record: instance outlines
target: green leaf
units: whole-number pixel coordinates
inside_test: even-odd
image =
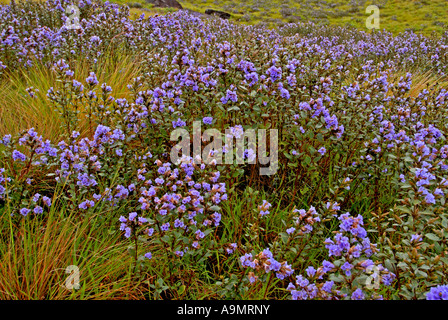
[[[286,244],[288,240],[289,236],[287,233],[283,232],[281,233],[280,234],[281,238],[284,243]]]
[[[411,210],[407,207],[401,206],[397,206],[397,209],[408,214],[411,214]]]
[[[392,272],[396,273],[396,269],[395,267],[389,259],[385,261],[385,267],[391,272]]]
[[[392,158],[393,159],[397,159],[397,156],[391,153],[388,153],[388,157]]]
[[[305,156],[304,161],[303,159],[302,163],[304,166],[308,166],[311,162],[311,158],[309,156]]]
[[[437,254],[440,254],[442,251],[442,246],[437,242],[434,243],[434,248]]]
[[[165,242],[170,242],[171,241],[171,237],[167,234],[165,234],[161,239]]]
[[[427,276],[429,275],[425,272],[420,270],[416,270],[415,274],[425,278],[429,277]]]
[[[408,269],[408,265],[404,262],[399,262],[397,266],[398,267],[404,270],[407,270]]]
[[[186,287],[185,285],[181,285],[178,290],[177,293],[180,295],[184,294],[182,293],[185,292]]]
[[[440,238],[436,235],[432,233],[428,233],[424,235],[426,236],[424,237],[426,237],[431,240],[436,241],[440,241]]]

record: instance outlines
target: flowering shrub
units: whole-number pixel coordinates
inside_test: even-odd
[[[37,88],[32,82],[23,93],[24,99],[36,99],[39,92],[46,92],[46,105],[60,118],[61,134],[57,142],[46,138],[45,128],[18,128],[16,132],[5,132],[0,139],[0,212],[9,231],[34,219],[43,224],[50,209],[84,219],[98,217],[107,233],[120,235],[133,259],[132,273],[138,284],[145,283],[152,298],[188,298],[196,286],[207,288],[201,297],[305,299],[405,299],[444,298],[447,275],[447,164],[448,148],[446,143],[448,92],[441,84],[416,89],[413,77],[422,73],[443,79],[448,66],[447,35],[428,38],[408,31],[395,37],[386,32],[368,33],[346,28],[297,23],[273,30],[262,27],[239,26],[220,19],[204,20],[181,11],[163,16],[129,18],[129,9],[115,4],[80,0],[80,29],[68,29],[64,11],[70,1],[50,0],[44,3],[25,2],[0,8],[0,79],[6,79],[18,69],[30,72],[38,65],[51,70],[51,87]],[[278,130],[278,171],[272,176],[260,176],[259,149],[229,144],[229,139],[242,138],[251,130]],[[208,148],[205,136],[175,163],[169,160],[176,142],[170,138],[174,129],[184,129],[187,136],[195,136],[192,128],[196,120],[225,141],[221,148]],[[113,83],[104,83],[100,60],[119,60],[126,56],[139,65],[138,73],[128,84],[125,95],[117,91]],[[237,156],[232,165],[209,160],[216,155],[229,155],[231,150]],[[86,60],[86,76],[79,75],[79,56]],[[196,156],[195,149],[208,151],[206,157]],[[21,237],[13,231],[8,236]]]
[[[431,288],[430,290],[426,295],[426,299],[429,300],[448,300],[447,287],[446,285],[443,286],[439,285],[439,286]]]

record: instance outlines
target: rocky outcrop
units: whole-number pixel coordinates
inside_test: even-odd
[[[167,8],[171,7],[172,8],[183,9],[183,8],[179,2],[175,0],[145,0],[147,3],[152,4],[156,7]]]
[[[230,19],[231,15],[229,13],[221,11],[210,9],[206,9],[204,14],[216,16],[222,19]]]

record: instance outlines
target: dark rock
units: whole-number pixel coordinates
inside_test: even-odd
[[[167,8],[171,7],[172,8],[183,9],[183,8],[179,2],[175,0],[145,0],[147,3],[152,4],[156,7]]]
[[[131,2],[126,4],[131,8],[139,8],[139,9],[143,7],[144,6],[140,3],[137,2],[133,3],[135,2]]]
[[[230,19],[231,15],[228,13],[221,11],[210,9],[206,9],[205,12],[205,14],[209,15],[213,15],[218,17],[222,19]]]

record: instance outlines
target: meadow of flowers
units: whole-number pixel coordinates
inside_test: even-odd
[[[386,32],[365,32],[349,28],[301,23],[288,24],[278,29],[238,25],[219,19],[202,20],[183,11],[160,16],[129,18],[129,8],[107,2],[77,1],[81,15],[80,28],[67,28],[66,8],[70,1],[50,0],[46,2],[22,2],[0,6],[0,299],[333,299],[448,299],[448,215],[446,197],[448,191],[447,92],[448,32],[439,37],[426,37],[408,31],[395,36]],[[170,139],[173,129],[184,128],[192,134],[192,122],[201,120],[203,129],[214,128],[225,134],[227,128],[235,138],[250,129],[278,130],[278,169],[274,175],[259,175],[259,162],[222,164],[185,156],[177,164],[169,160],[175,142]],[[67,265],[79,268],[78,288],[67,287]],[[249,158],[253,150],[245,149],[244,158]]]

